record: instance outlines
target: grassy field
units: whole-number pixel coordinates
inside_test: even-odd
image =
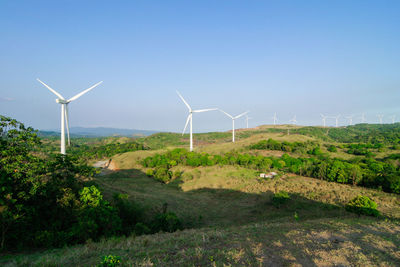
[[[1,255],[0,265],[9,266],[96,266],[103,256],[111,254],[121,256],[123,266],[396,266],[400,261],[400,195],[386,193],[378,190],[329,182],[322,180],[282,173],[277,178],[260,180],[258,171],[230,165],[201,167],[175,166],[171,171],[183,171],[182,177],[165,184],[145,175],[147,169],[140,164],[140,159],[177,147],[187,147],[189,137],[171,133],[161,133],[138,141],[156,150],[134,151],[112,157],[112,170],[106,170],[94,180],[103,191],[106,199],[111,199],[114,193],[126,193],[130,200],[141,204],[150,213],[157,213],[165,205],[181,218],[186,230],[170,233],[116,238],[95,243],[91,242],[79,246],[43,251]],[[270,138],[280,141],[297,142],[320,141],[323,153],[329,153],[323,144],[342,144],[329,140],[323,140],[311,135],[287,134],[287,126],[263,126],[237,132],[237,142],[231,143],[231,133],[195,134],[195,151],[219,154],[231,151],[246,152],[249,145]],[[358,195],[364,195],[374,199],[382,216],[378,218],[361,217],[346,211],[343,206]],[[272,196],[279,191],[287,191],[291,197],[287,203],[279,206],[273,205]],[[255,150],[250,153],[280,156],[283,151]],[[330,156],[348,159],[356,156],[347,154],[343,148]],[[380,152],[382,157],[394,151]],[[291,130],[299,129],[293,126]]]
[[[381,221],[369,218],[339,218],[334,220],[330,219],[318,219],[302,221],[289,220],[274,223],[266,222],[220,228],[207,228],[179,231],[171,234],[161,233],[148,236],[117,238],[109,240],[104,240],[98,243],[89,242],[85,245],[34,253],[27,255],[10,255],[3,258],[3,266],[93,266],[99,263],[105,255],[119,255],[123,266],[394,266],[398,264],[400,259],[400,225],[397,223]]]

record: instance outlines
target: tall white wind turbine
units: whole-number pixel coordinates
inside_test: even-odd
[[[341,115],[337,115],[339,116],[334,117],[336,121],[336,127],[338,127],[338,120]]]
[[[276,123],[278,120],[276,114],[276,113],[275,111],[273,118],[272,116],[273,120],[273,124],[276,125]]]
[[[253,119],[246,114],[246,124],[247,130],[249,128],[249,124],[248,123],[249,119]]]
[[[379,120],[380,124],[382,124],[383,116],[384,115],[380,114],[376,116],[380,119]]]
[[[391,117],[392,123],[393,125],[395,123],[395,119],[396,115],[392,115]]]
[[[324,127],[326,127],[326,119],[329,117],[322,115],[324,114],[320,114],[322,118],[323,126]]]
[[[361,118],[361,123],[366,123],[365,113],[362,113]]]
[[[205,109],[197,110],[193,110],[178,91],[176,91],[178,95],[184,103],[188,108],[189,110],[189,114],[182,134],[183,136],[185,132],[188,124],[190,120],[190,151],[193,151],[193,138],[192,125],[192,121],[193,113],[197,113],[209,111],[217,110],[217,108]]]
[[[250,111],[247,111],[239,115],[235,116],[235,117],[220,109],[221,113],[222,112],[232,119],[232,142],[235,142],[235,120],[243,116],[244,115],[245,115]]]
[[[353,123],[353,119],[354,115],[351,115],[344,118],[349,119],[349,125],[352,125]]]
[[[294,125],[298,124],[297,123],[296,116],[295,114],[294,117],[288,122],[290,122]]]
[[[61,148],[60,150],[61,154],[65,155],[66,154],[65,143],[65,123],[67,127],[68,142],[68,145],[70,145],[69,122],[68,119],[68,104],[73,101],[77,99],[94,88],[102,83],[102,81],[81,92],[78,94],[67,100],[59,93],[43,82],[41,80],[37,79],[37,80],[47,88],[59,98],[55,101],[60,104],[61,104]]]

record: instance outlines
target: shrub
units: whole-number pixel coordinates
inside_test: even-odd
[[[272,202],[274,206],[279,207],[283,204],[287,203],[290,199],[290,198],[289,194],[285,191],[281,191],[279,192],[274,194],[274,196],[272,198]]]
[[[182,229],[182,225],[181,221],[174,212],[166,212],[164,213],[158,214],[155,218],[152,224],[152,230],[155,232],[163,231],[166,232],[173,232],[177,230]]]
[[[379,212],[377,209],[377,204],[372,200],[368,197],[359,195],[350,201],[346,206],[346,210],[360,215],[379,216]]]
[[[121,258],[119,256],[109,255],[108,256],[104,256],[104,257],[99,266],[106,267],[112,267],[120,265],[121,261]]]
[[[140,223],[137,223],[134,227],[134,233],[137,235],[149,234],[151,231],[149,227],[144,224],[139,222]]]
[[[153,169],[149,169],[146,171],[146,175],[149,177],[153,177],[154,175],[154,170]]]
[[[122,227],[122,233],[125,235],[129,235],[134,231],[136,234],[136,226],[143,216],[144,209],[136,203],[128,200],[128,196],[124,194],[116,194],[113,196],[114,200],[114,205],[117,210],[119,218],[121,219]]]
[[[337,152],[337,150],[336,146],[332,145],[331,145],[326,149],[330,152]]]
[[[161,167],[157,168],[154,176],[156,179],[164,183],[168,183],[171,179],[172,176],[171,171],[164,167]]]

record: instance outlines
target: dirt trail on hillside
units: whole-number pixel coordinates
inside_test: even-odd
[[[98,161],[93,164],[92,166],[97,168],[101,168],[101,172],[100,175],[104,175],[108,174],[112,171],[118,171],[119,169],[116,163],[111,159],[108,160]]]

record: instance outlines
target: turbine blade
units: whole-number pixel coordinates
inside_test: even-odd
[[[65,117],[67,132],[68,144],[70,147],[70,135],[69,126],[68,111],[68,104],[65,104]]]
[[[47,88],[58,97],[63,100],[65,100],[63,96],[57,92],[49,86],[43,82],[39,79],[36,79]]]
[[[218,110],[222,112],[223,112],[223,113],[232,119],[233,119],[235,118],[226,112],[220,109]]]
[[[178,95],[187,107],[188,107],[189,111],[191,111],[192,110],[190,106],[185,100],[182,96],[178,91],[176,91]]]
[[[233,118],[235,119],[239,118],[244,115],[248,113],[250,111],[247,111]]]
[[[194,110],[191,112],[197,113],[209,111],[217,110],[217,108],[213,108],[211,109],[206,109],[198,110]]]
[[[191,119],[192,114],[189,114],[187,118],[187,120],[183,131],[182,136],[183,136],[185,132],[190,119]]]
[[[104,81],[101,81],[97,83],[91,87],[85,90],[69,99],[68,102],[69,102],[73,101],[77,99],[94,88],[101,84]]]

